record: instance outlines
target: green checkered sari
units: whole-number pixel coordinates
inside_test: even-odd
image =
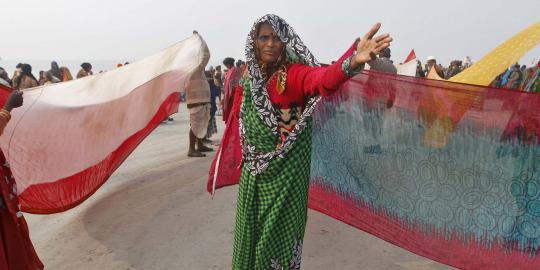
[[[302,246],[307,217],[308,191],[310,174],[312,121],[311,116],[319,97],[307,97],[303,112],[293,130],[282,141],[278,127],[278,113],[271,102],[266,88],[267,82],[262,73],[255,51],[255,42],[257,27],[260,23],[269,23],[285,45],[286,52],[290,63],[301,63],[311,66],[319,66],[318,62],[291,27],[281,18],[272,14],[267,14],[255,22],[246,42],[247,77],[243,81],[243,98],[238,121],[243,163],[240,179],[234,243],[233,266],[234,270],[300,269]],[[279,142],[280,148],[275,147]]]
[[[284,158],[274,158],[265,171],[257,175],[252,175],[244,166],[240,179],[234,242],[233,269],[237,270],[288,269],[300,269],[302,243],[307,217],[308,192],[311,156],[311,118],[307,126],[299,136],[296,142]],[[247,132],[245,137],[249,145],[254,145],[261,151],[267,152],[275,150],[277,141],[258,115],[250,94],[250,83],[247,79],[244,85],[242,106],[244,110],[243,117]]]

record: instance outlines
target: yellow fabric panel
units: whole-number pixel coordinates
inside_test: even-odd
[[[496,48],[469,68],[450,79],[449,81],[487,86],[500,74],[513,64],[520,60],[526,53],[535,47],[540,43],[540,22],[538,22],[519,33]]]

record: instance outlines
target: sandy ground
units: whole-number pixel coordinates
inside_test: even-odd
[[[174,122],[162,124],[149,136],[95,195],[76,208],[60,214],[41,216],[26,214],[35,248],[47,269],[145,270],[154,269],[230,269],[237,187],[223,188],[213,200],[206,191],[207,174],[214,153],[205,158],[187,158],[189,124],[185,107],[181,106],[180,113],[174,116]],[[419,270],[451,268],[413,254],[310,209],[304,245],[302,269],[414,269]],[[219,121],[219,130],[223,132],[223,124]]]

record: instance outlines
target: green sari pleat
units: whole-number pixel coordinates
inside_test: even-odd
[[[275,158],[263,173],[253,176],[243,167],[239,185],[234,242],[233,265],[233,270],[300,269],[300,263],[303,239],[307,218],[308,189],[309,183],[311,156],[311,138],[312,124],[310,119],[306,128],[299,136],[292,149],[282,158]],[[264,124],[258,115],[251,97],[249,83],[245,83],[244,88],[242,105],[244,109],[243,119],[247,131],[246,138],[249,144],[256,146],[257,151],[268,152],[274,150],[278,141]]]

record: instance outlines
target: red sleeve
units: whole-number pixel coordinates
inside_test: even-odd
[[[300,64],[294,64],[289,67],[287,78],[287,88],[302,92],[304,96],[314,96],[316,95],[327,96],[338,90],[341,85],[349,79],[342,70],[341,66],[343,61],[339,61],[327,67],[312,67]]]

